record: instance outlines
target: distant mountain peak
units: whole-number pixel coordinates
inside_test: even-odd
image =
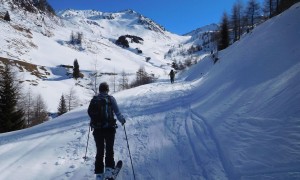
[[[137,12],[131,9],[128,9],[116,12],[103,12],[95,10],[82,10],[66,9],[68,10],[64,10],[57,13],[60,17],[64,18],[68,18],[79,17],[93,20],[106,19],[112,20],[118,17],[126,17],[126,19],[138,20],[137,21],[137,23],[143,26],[147,29],[157,32],[162,33],[165,31],[165,28],[152,20],[153,19],[148,18]]]
[[[131,9],[127,9],[125,10],[119,12],[121,12],[133,14],[139,14],[139,13]]]
[[[193,36],[197,34],[211,31],[217,31],[219,29],[219,25],[218,25],[214,23],[213,24],[207,25],[196,29],[188,33],[184,34],[186,36]]]

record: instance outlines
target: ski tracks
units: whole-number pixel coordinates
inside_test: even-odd
[[[196,158],[198,163],[203,170],[203,174],[205,179],[209,180],[222,179],[228,179],[227,174],[224,168],[223,157],[217,141],[211,129],[207,123],[204,118],[191,109],[190,109],[188,118],[185,120],[185,124],[187,135]]]
[[[212,133],[207,125],[203,119],[196,113],[192,109],[184,107],[178,107],[178,109],[168,113],[165,122],[165,126],[168,130],[167,136],[169,136],[181,157],[180,168],[180,176],[187,178],[185,179],[200,180],[219,180],[227,179],[226,173],[223,167],[222,160],[219,155],[219,151]]]

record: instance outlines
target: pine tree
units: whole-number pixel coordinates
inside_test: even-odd
[[[229,45],[229,30],[228,17],[226,11],[223,15],[222,21],[221,24],[220,34],[219,39],[220,37],[218,44],[218,50],[222,50],[228,47]]]
[[[4,20],[9,21],[11,21],[10,16],[8,11],[6,11],[6,13],[4,17]]]
[[[278,13],[282,12],[289,8],[293,5],[299,2],[300,2],[300,0],[280,0],[281,1],[278,0],[276,1],[280,1],[278,2],[278,7],[279,11]]]
[[[19,99],[19,89],[20,89],[10,66],[11,65],[5,64],[4,70],[3,71],[0,75],[0,125],[1,123],[0,129],[0,133],[8,132],[17,130],[21,129],[25,127],[24,113],[22,109],[18,107]]]
[[[82,32],[77,32],[77,36],[76,43],[80,45],[82,44],[83,34]]]
[[[80,73],[79,66],[77,59],[74,60],[73,69],[73,76],[76,80],[77,79],[80,77]]]
[[[75,36],[73,31],[72,30],[70,37],[70,44],[74,45],[75,43]]]
[[[58,110],[58,114],[59,116],[67,112],[67,108],[65,99],[63,95],[62,95],[60,99]]]

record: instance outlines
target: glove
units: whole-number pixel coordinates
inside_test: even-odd
[[[126,122],[125,118],[122,118],[120,121],[120,122],[122,125],[123,126]]]

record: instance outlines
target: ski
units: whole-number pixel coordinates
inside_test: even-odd
[[[112,177],[108,178],[105,178],[105,180],[115,180],[117,177],[121,169],[123,164],[121,160],[119,160],[116,165],[114,169],[113,168]]]

